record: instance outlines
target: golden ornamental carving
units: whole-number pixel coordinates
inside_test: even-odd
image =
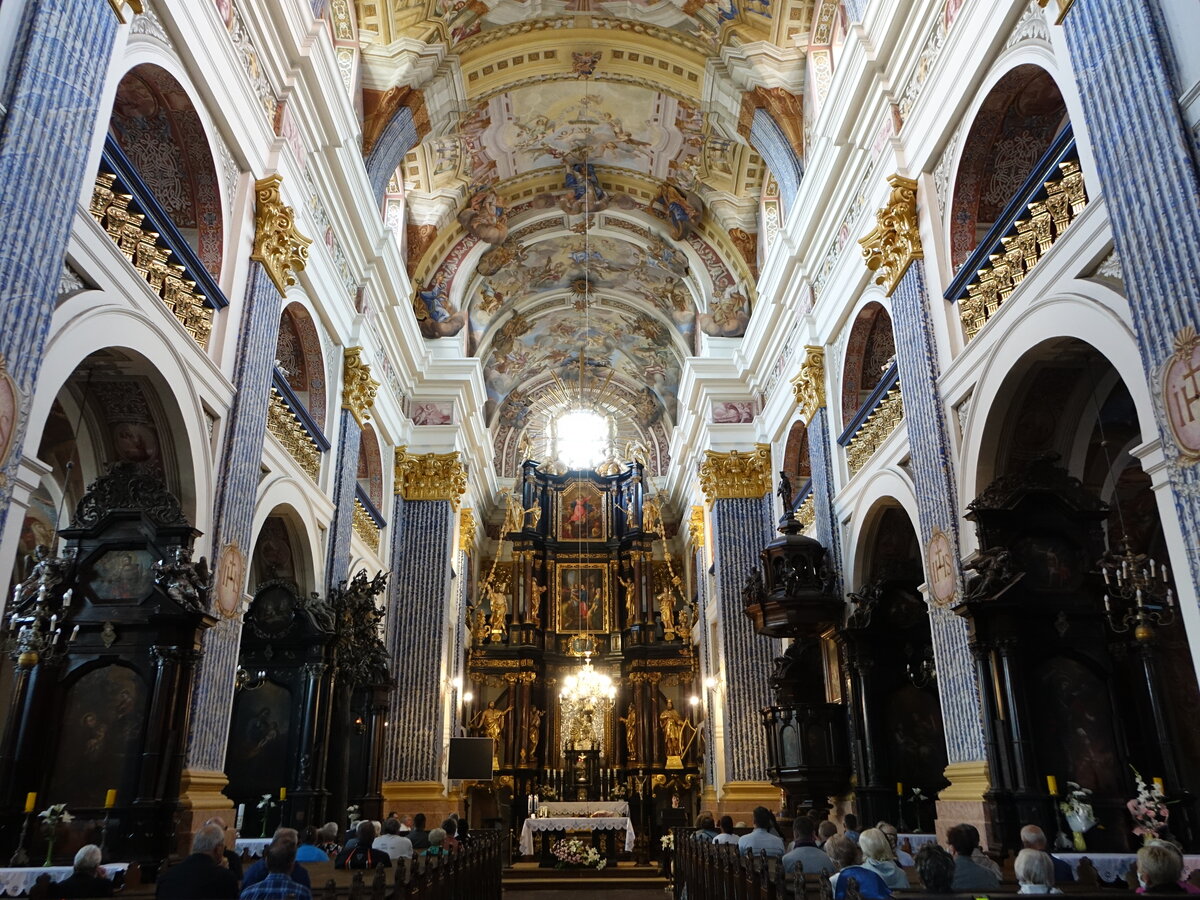
[[[293,272],[305,269],[309,245],[313,242],[296,229],[294,211],[282,202],[280,191],[281,176],[277,174],[256,181],[255,233],[251,258],[261,263],[281,295],[296,282]]]
[[[367,411],[373,404],[380,382],[372,378],[369,365],[362,360],[362,347],[352,347],[344,350],[343,408],[349,410],[361,428],[370,417]]]
[[[318,479],[321,459],[321,452],[282,396],[272,387],[267,413],[267,428],[280,442],[307,475],[315,481]]]
[[[693,547],[698,548],[704,546],[705,538],[704,511],[703,506],[699,505],[695,505],[691,507],[688,525],[688,531]]]
[[[380,531],[374,520],[360,500],[356,496],[352,516],[352,526],[355,533],[373,550],[378,552],[380,544]]]
[[[459,512],[460,548],[463,552],[469,554],[473,552],[477,526],[473,509],[463,507]]]
[[[405,446],[397,447],[395,467],[395,492],[408,500],[450,500],[456,509],[460,498],[466,490],[466,471],[457,451],[446,453],[409,454]]]
[[[735,450],[727,452],[706,451],[706,457],[700,469],[700,486],[709,502],[719,499],[760,498],[771,491],[771,477],[772,471],[770,449],[768,445],[758,444],[753,451],[747,452]]]
[[[916,180],[892,174],[888,180],[892,190],[888,203],[876,213],[876,227],[859,241],[868,268],[876,274],[875,283],[883,286],[887,295],[891,295],[913,261],[924,258],[920,239],[916,206]]]
[[[810,423],[817,411],[826,405],[824,382],[824,363],[825,355],[824,346],[810,346],[805,347],[806,355],[799,372],[792,380],[795,400],[800,409],[800,415],[805,423]]]
[[[140,15],[145,13],[144,0],[109,0],[110,5],[119,20],[122,24],[126,23],[125,13],[124,9],[128,5],[135,15]]]

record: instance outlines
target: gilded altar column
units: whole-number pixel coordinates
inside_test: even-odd
[[[386,809],[425,811],[433,820],[449,811],[450,802],[445,793],[446,735],[448,685],[461,664],[452,658],[459,641],[451,640],[450,615],[454,607],[453,590],[456,513],[459,499],[466,489],[466,472],[457,452],[414,454],[399,446],[395,465],[396,513],[393,521],[386,639],[396,686],[391,701],[383,758],[383,792]],[[461,634],[462,617],[455,617],[453,633]]]
[[[715,777],[720,787],[719,810],[746,819],[757,805],[778,806],[779,791],[767,781],[766,742],[759,711],[773,703],[766,676],[771,671],[775,646],[770,639],[757,635],[743,609],[742,594],[748,575],[760,565],[759,552],[772,536],[771,467],[770,447],[758,444],[752,451],[707,452],[700,471],[700,485],[709,504],[710,537],[715,581],[712,599],[717,635],[716,646],[709,649],[721,672],[723,737],[720,747],[708,748],[717,758]]]
[[[709,588],[707,531],[705,523],[705,508],[695,504],[690,511],[687,528],[693,568],[693,584],[695,585],[700,675],[702,686],[703,707],[705,714],[702,728],[705,752],[703,764],[703,787],[702,804],[703,809],[717,809],[716,750],[718,739],[716,705],[719,695],[720,662],[715,655],[708,613],[712,607],[712,597]]]
[[[0,458],[0,534],[3,530],[22,455],[27,411],[32,400],[57,299],[59,283],[118,24],[118,16],[107,0],[26,0],[7,78],[0,93],[5,112],[0,122]]]
[[[892,174],[889,202],[876,213],[877,226],[860,241],[867,266],[890,297],[899,375],[910,454],[926,580],[926,595],[949,764],[944,775],[952,784],[939,793],[938,820],[974,822],[982,828],[989,823],[982,796],[989,786],[979,688],[965,620],[951,612],[961,592],[962,578],[959,543],[959,505],[952,447],[939,385],[940,367],[923,267],[923,252],[918,231],[915,181]]]
[[[827,549],[829,565],[837,572],[840,595],[841,561],[840,534],[834,511],[834,498],[836,491],[832,453],[833,442],[830,433],[825,386],[825,352],[822,346],[807,346],[804,360],[797,375],[791,382],[801,418],[806,423],[811,475],[811,508],[807,502],[801,506],[797,514],[806,527],[814,525],[817,540]]]
[[[362,347],[344,349],[343,358],[342,412],[340,417],[333,493],[334,511],[329,534],[326,575],[327,584],[331,588],[349,577],[349,571],[357,479],[357,469],[363,428],[370,417],[368,410],[372,406],[380,382],[372,378],[369,366],[362,359]]]
[[[201,660],[198,666],[182,799],[192,813],[192,822],[203,822],[210,811],[230,808],[232,802],[220,792],[227,783],[224,773],[229,723],[228,716],[213,715],[213,710],[231,709],[240,640],[242,595],[245,589],[254,510],[257,496],[283,294],[296,280],[294,273],[304,268],[310,241],[296,230],[293,211],[281,201],[281,176],[273,175],[256,182],[255,233],[250,271],[241,311],[233,377],[235,389],[226,427],[214,504],[212,551],[215,561],[215,601],[222,620],[204,634]]]

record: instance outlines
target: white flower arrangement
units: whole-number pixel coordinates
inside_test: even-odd
[[[669,833],[663,836],[662,836],[660,841],[662,849],[667,850],[674,850],[674,833]]]
[[[263,795],[257,805],[258,809],[269,809],[277,805],[273,794],[268,793]]]
[[[355,804],[347,807],[346,811],[351,828],[353,828],[357,822],[362,819],[361,813],[359,805]]]
[[[561,839],[552,846],[552,853],[557,859],[556,868],[578,867],[593,868],[599,871],[604,869],[607,863],[606,858],[600,856],[599,851],[594,847],[586,847],[580,839]]]
[[[61,803],[52,805],[45,810],[39,813],[39,817],[44,820],[45,825],[52,827],[73,821],[75,817],[68,811],[65,803]]]

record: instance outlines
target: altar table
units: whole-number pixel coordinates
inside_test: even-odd
[[[540,806],[541,811],[551,817],[560,816],[589,816],[597,812],[608,812],[617,817],[627,817],[629,813],[629,806],[627,801],[619,800],[611,801],[541,801]]]
[[[1069,864],[1074,875],[1078,878],[1078,865],[1085,856],[1093,863],[1101,880],[1109,882],[1124,881],[1127,872],[1135,866],[1136,860],[1135,853],[1126,853],[1054,852],[1053,855]],[[1200,868],[1200,855],[1184,855],[1183,878],[1186,879],[1191,872]]]
[[[897,847],[904,848],[907,844],[910,854],[915,854],[921,846],[932,843],[937,843],[937,835],[930,833],[901,833],[897,835]]]
[[[24,867],[0,868],[0,896],[26,896],[42,874],[48,874],[52,882],[61,882],[70,876],[74,870],[72,866],[53,866],[49,867]],[[128,868],[129,862],[102,863],[105,876],[110,880]]]
[[[569,832],[591,832],[593,846],[597,846],[602,832],[607,832],[608,856],[610,863],[615,865],[615,838],[618,831],[625,830],[624,852],[632,852],[636,836],[629,816],[613,817],[567,817],[527,818],[522,827],[519,847],[522,855],[534,855],[534,832],[541,833],[542,865],[553,865],[550,848],[559,838]]]

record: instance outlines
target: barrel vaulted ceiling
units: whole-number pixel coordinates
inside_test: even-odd
[[[818,0],[361,0],[355,5],[363,63],[364,150],[368,153],[400,105],[412,111],[420,135],[386,190],[403,198],[408,258],[416,289],[412,307],[425,338],[453,342],[482,361],[498,473],[513,475],[525,454],[542,450],[548,419],[576,397],[611,415],[619,431],[618,447],[635,440],[647,448],[650,471],[665,471],[670,430],[680,414],[675,402],[685,357],[704,354],[709,339],[741,337],[753,310],[761,188],[771,173],[753,144],[752,119],[765,107],[800,158],[805,59],[814,20],[827,21],[841,4]]]

